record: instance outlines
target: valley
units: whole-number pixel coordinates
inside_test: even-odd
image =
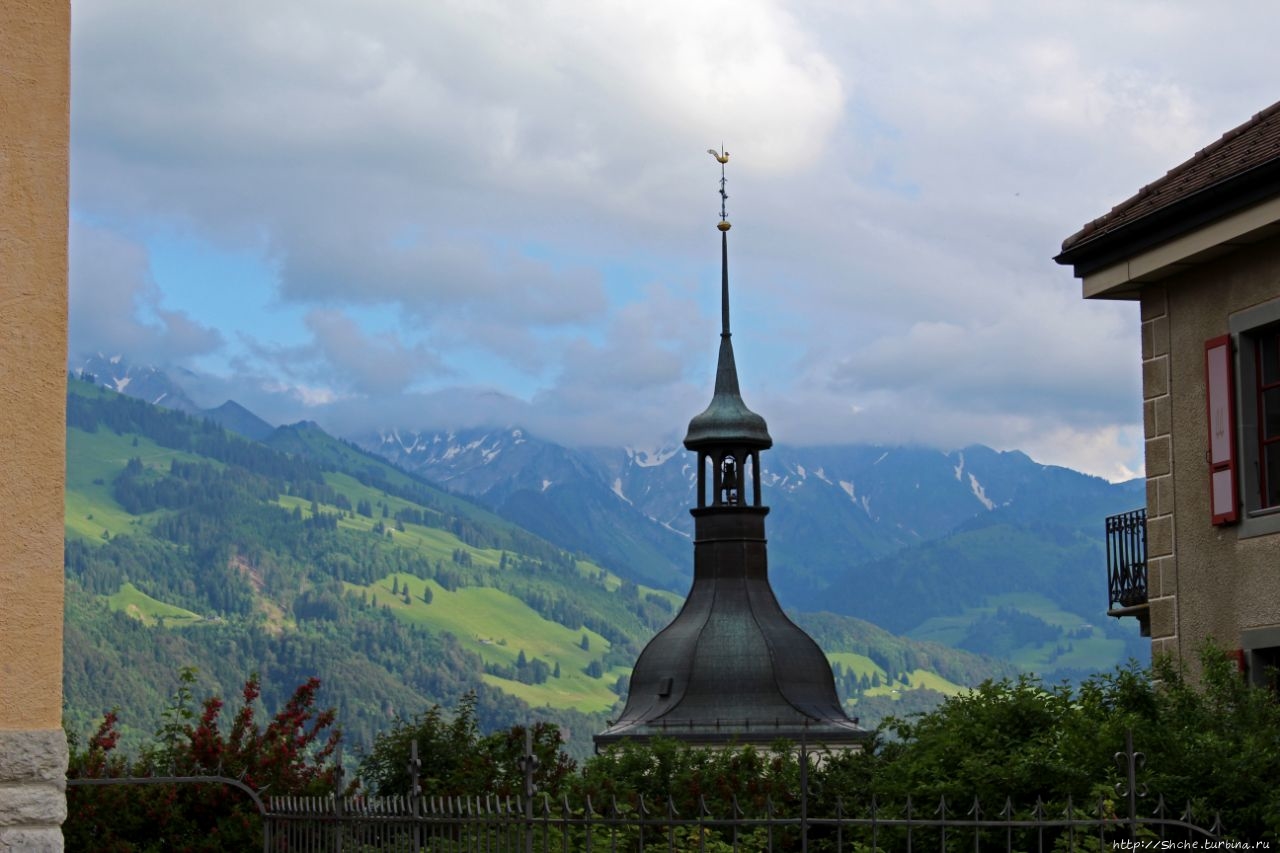
[[[473,690],[484,726],[498,726],[539,718],[559,723],[581,755],[625,692],[630,664],[651,635],[674,616],[680,595],[562,546],[305,423],[276,429],[260,443],[227,432],[217,425],[72,380],[68,404],[66,696],[68,727],[83,734],[106,709],[120,708],[126,738],[153,732],[182,667],[196,667],[201,690],[228,697],[252,671],[263,676],[263,703],[270,708],[310,675],[319,677],[356,752],[397,715],[411,715],[436,702],[448,707]],[[885,713],[936,703],[941,694],[1014,671],[1006,664],[968,652],[895,637],[857,618],[830,615],[827,649],[837,662],[843,696],[868,725]]]

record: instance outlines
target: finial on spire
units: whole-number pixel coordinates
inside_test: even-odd
[[[726,202],[728,197],[725,190],[726,182],[724,166],[729,161],[729,153],[725,151],[722,144],[720,152],[713,149],[708,149],[708,153],[712,155],[721,165],[720,195],[722,199],[721,212],[721,220],[717,227],[723,232],[728,231],[731,226],[726,217]]]

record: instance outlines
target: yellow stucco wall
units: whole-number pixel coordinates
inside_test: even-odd
[[[1198,648],[1207,637],[1229,650],[1239,647],[1241,631],[1280,626],[1280,534],[1241,538],[1237,526],[1214,527],[1210,522],[1204,363],[1204,341],[1227,333],[1230,315],[1280,298],[1280,239],[1271,239],[1191,269],[1143,291],[1143,317],[1158,317],[1160,302],[1167,307],[1167,325],[1151,322],[1151,341],[1144,339],[1144,356],[1167,348],[1167,379],[1160,370],[1144,370],[1145,397],[1155,400],[1162,385],[1168,389],[1168,409],[1155,413],[1161,422],[1154,432],[1168,432],[1169,474],[1162,477],[1153,475],[1151,455],[1161,456],[1161,446],[1148,444],[1148,513],[1172,511],[1172,558],[1164,571],[1152,576],[1152,619],[1153,651],[1178,655],[1194,672]],[[1161,641],[1158,623],[1177,618],[1175,635]],[[1167,615],[1156,613],[1156,595],[1172,596]]]
[[[61,720],[63,584],[62,556],[65,449],[65,411],[70,7],[66,0],[0,0],[0,730],[57,729]]]

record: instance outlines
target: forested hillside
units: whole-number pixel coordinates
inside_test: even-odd
[[[68,402],[66,695],[70,728],[84,732],[105,709],[118,706],[127,732],[153,732],[182,666],[196,666],[204,690],[230,696],[253,670],[262,675],[264,705],[273,710],[308,676],[323,680],[321,701],[335,706],[351,743],[365,745],[397,715],[413,715],[436,701],[452,707],[465,692],[475,690],[483,726],[505,726],[534,717],[560,722],[581,754],[625,690],[630,665],[651,634],[670,620],[680,602],[676,595],[634,584],[306,424],[279,428],[260,444],[215,425],[73,380]],[[910,657],[891,658],[884,650],[903,642],[867,626],[856,643],[830,647],[843,688],[867,708],[890,702],[901,709],[1003,670],[997,663],[939,647]]]
[[[1134,623],[1104,618],[1106,599],[1104,518],[1142,504],[1142,482],[1113,483],[1064,468],[1039,464],[1022,453],[975,446],[949,452],[929,448],[849,444],[823,447],[776,446],[761,457],[764,500],[771,510],[768,521],[770,575],[774,590],[788,607],[828,610],[870,621],[896,632],[998,657],[1050,679],[1081,677],[1150,654]],[[687,585],[696,471],[689,454],[677,445],[649,448],[564,448],[517,428],[436,432],[388,431],[361,439],[366,446],[396,463],[477,499],[507,519],[589,554],[636,580],[683,590]]]

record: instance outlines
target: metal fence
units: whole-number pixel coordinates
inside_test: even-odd
[[[588,801],[577,807],[566,801],[462,797],[419,800],[313,799],[281,807],[274,803],[268,817],[265,850],[312,851],[360,850],[425,851],[655,851],[718,850],[747,851],[992,850],[1079,851],[1112,849],[1116,841],[1146,838],[1160,840],[1217,840],[1219,827],[1200,828],[1184,816],[1169,815],[1162,802],[1151,816],[1118,817],[1101,802],[1092,810],[1076,809],[1070,802],[1057,814],[1038,804],[1022,815],[1007,801],[998,813],[988,815],[978,801],[956,810],[944,799],[930,807],[917,808],[909,801],[896,810],[880,807],[874,800],[860,808],[846,809],[841,802],[828,817],[801,817],[778,814],[768,805],[763,815],[749,816],[734,804],[733,815],[712,815],[703,804],[697,814],[681,816],[670,803],[653,809],[641,800],[626,804],[614,801],[600,810]]]
[[[799,803],[784,809],[769,801],[753,811],[732,800],[725,813],[715,814],[700,797],[693,813],[680,813],[673,798],[654,804],[644,799],[572,802],[532,791],[532,754],[525,759],[525,795],[513,797],[349,796],[263,798],[249,791],[262,819],[263,853],[399,851],[418,853],[596,851],[651,853],[662,851],[831,851],[835,853],[870,853],[874,851],[1101,851],[1115,849],[1118,842],[1139,840],[1183,842],[1220,840],[1223,830],[1215,815],[1206,828],[1188,811],[1171,810],[1159,796],[1148,814],[1140,814],[1139,799],[1149,799],[1137,776],[1144,757],[1133,749],[1131,736],[1116,757],[1125,775],[1113,799],[1078,805],[1070,801],[1051,809],[1040,801],[1021,809],[1009,800],[993,808],[976,800],[883,804],[873,798],[859,804],[837,800],[827,814],[810,814],[806,773],[809,755],[802,753]],[[68,780],[68,785],[218,782],[243,787],[243,783],[220,777],[186,777],[171,779]]]

